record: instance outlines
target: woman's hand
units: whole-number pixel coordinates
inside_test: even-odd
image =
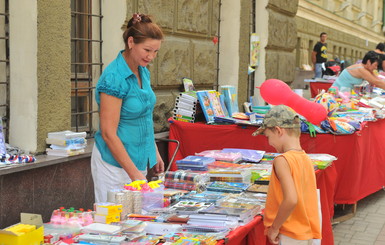
[[[157,164],[155,166],[155,171],[158,175],[159,174],[164,172],[164,164],[163,160],[159,154],[158,152],[157,155]]]

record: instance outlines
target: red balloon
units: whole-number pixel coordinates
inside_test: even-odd
[[[263,83],[262,84],[260,88],[260,93],[264,100],[270,104],[273,105],[277,105],[284,104],[288,100],[291,95],[292,91],[290,87],[285,83],[277,79],[270,79],[268,80],[267,80]]]
[[[281,80],[275,79],[270,79],[261,84],[260,91],[261,95],[264,100],[268,103],[274,105],[278,105],[282,104],[290,107],[294,110],[299,114],[306,118],[310,123],[317,125],[327,118],[327,111],[320,103],[312,102],[304,98],[293,92],[289,86]]]

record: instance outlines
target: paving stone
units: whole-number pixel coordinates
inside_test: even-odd
[[[335,245],[380,245],[385,245],[385,191],[381,190],[359,201],[357,207],[357,211],[354,217],[346,221],[333,225],[333,231],[335,239]]]

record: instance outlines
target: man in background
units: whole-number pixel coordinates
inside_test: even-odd
[[[322,63],[326,62],[327,60],[327,42],[326,44],[327,37],[327,33],[323,32],[320,35],[320,41],[314,46],[312,54],[312,62],[314,66],[315,76],[315,78],[321,78],[322,76]]]

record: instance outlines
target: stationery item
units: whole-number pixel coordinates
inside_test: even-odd
[[[190,155],[180,160],[177,160],[176,163],[179,167],[179,165],[192,166],[206,166],[206,165],[215,161],[215,159],[210,157],[198,156]]]
[[[207,208],[213,205],[212,203],[206,202],[202,202],[186,201],[182,200],[184,201],[180,201],[172,206],[171,206],[170,210],[179,214],[187,214],[198,213],[198,211],[202,211]]]
[[[6,151],[5,141],[5,138],[3,132],[3,127],[2,120],[0,117],[0,155],[8,153]]]
[[[242,160],[250,162],[260,162],[263,157],[263,156],[265,153],[265,151],[247,149],[229,148],[225,148],[221,151],[227,153],[227,152],[240,153],[242,156]]]
[[[238,101],[236,87],[230,85],[220,86],[220,93],[224,95],[224,103],[230,116],[232,116],[234,112],[235,113],[239,112]]]
[[[197,91],[197,96],[203,112],[205,116],[206,121],[208,124],[212,124],[214,121],[214,112],[210,104],[210,101],[206,91]]]
[[[117,233],[121,230],[121,226],[116,225],[112,225],[99,223],[93,223],[83,227],[82,230],[85,233],[98,233],[113,234]]]
[[[49,131],[47,139],[48,138],[63,140],[77,138],[84,138],[87,136],[86,132],[75,132],[67,130],[65,131],[54,132],[50,132]]]
[[[182,77],[182,81],[184,88],[185,92],[195,91],[193,90],[195,90],[194,85],[192,80],[186,77],[184,77],[183,79]]]
[[[84,138],[80,137],[80,138],[63,139],[51,138],[46,138],[46,144],[53,144],[59,146],[67,146],[71,145],[86,144],[87,142],[88,141]]]
[[[179,98],[189,101],[193,102],[197,102],[198,98],[197,97],[197,92],[195,91],[186,91],[188,92],[183,92],[179,94]]]
[[[189,181],[195,183],[203,182],[203,183],[208,181],[208,177],[207,174],[198,173],[194,172],[186,171],[178,171],[172,172],[174,171],[170,171],[165,173],[165,180],[185,181]]]
[[[196,153],[197,156],[201,156],[213,158],[218,161],[222,161],[236,163],[240,162],[242,160],[242,156],[241,153],[235,152],[237,153],[229,152],[223,152],[220,150],[208,150],[198,153]]]
[[[235,193],[240,193],[247,189],[250,185],[249,183],[240,183],[226,182],[216,181],[211,183],[207,186],[207,190],[212,191],[224,192]]]

